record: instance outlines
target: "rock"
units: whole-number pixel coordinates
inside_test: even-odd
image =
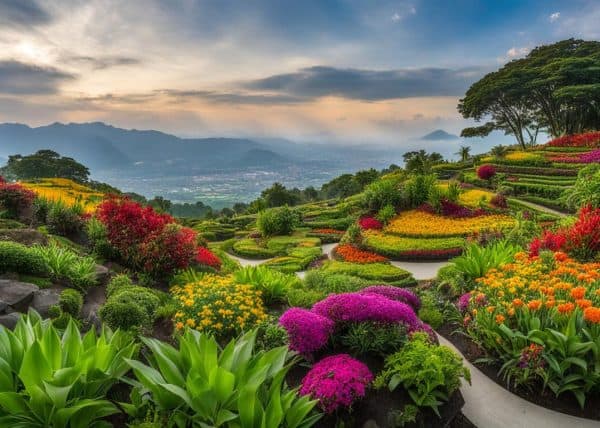
[[[379,426],[376,421],[375,421],[371,419],[371,420],[366,421],[363,425],[363,428],[379,428]]]
[[[96,275],[96,278],[99,284],[106,285],[110,277],[110,271],[106,266],[100,265],[96,265],[95,271]]]
[[[43,245],[48,245],[48,240],[47,236],[38,231],[34,229],[2,229],[0,232],[0,241],[12,241],[20,243],[27,246],[31,246],[36,244]]]
[[[41,289],[35,292],[30,307],[36,310],[42,317],[47,318],[49,309],[52,305],[57,305],[59,301],[60,295],[63,289],[61,288],[54,288],[50,289]]]
[[[5,302],[1,301],[0,302],[0,314],[5,314],[7,312],[8,308],[8,306]]]
[[[0,325],[10,329],[14,329],[19,319],[21,314],[17,312],[13,312],[13,313],[6,314],[4,315],[0,315]]]
[[[82,319],[87,326],[94,326],[98,331],[101,327],[101,321],[98,313],[101,307],[106,301],[105,288],[101,286],[93,286],[88,289],[84,300],[84,304],[82,310]]]
[[[27,312],[29,305],[33,299],[34,293],[40,289],[36,285],[12,280],[0,280],[0,301],[2,301],[12,308],[13,310],[21,312]]]

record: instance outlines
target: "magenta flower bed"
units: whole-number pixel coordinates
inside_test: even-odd
[[[390,323],[403,323],[410,327],[417,326],[419,322],[418,318],[412,308],[405,303],[390,299],[382,295],[370,293],[344,293],[335,295],[331,295],[313,306],[312,310],[316,313],[332,320],[336,323],[341,322],[353,322],[374,321]]]
[[[360,293],[371,293],[381,295],[390,299],[398,301],[403,302],[411,306],[414,311],[419,311],[421,304],[419,297],[413,292],[407,289],[386,285],[375,285],[363,289]]]
[[[350,407],[356,400],[364,397],[367,389],[373,379],[373,375],[365,364],[345,354],[340,354],[325,358],[313,366],[301,382],[300,395],[308,395],[312,398],[319,400],[319,405],[324,412],[331,413],[341,407]]]
[[[359,220],[359,225],[361,229],[366,230],[375,229],[373,230],[378,230],[383,228],[383,224],[378,220],[372,217],[364,217]]]
[[[327,318],[309,310],[298,308],[291,308],[282,315],[279,320],[279,324],[288,332],[289,344],[289,348],[306,356],[324,347],[327,343],[334,329],[334,322]]]

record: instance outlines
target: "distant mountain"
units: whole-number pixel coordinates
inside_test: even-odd
[[[261,167],[278,168],[285,165],[289,165],[291,162],[281,155],[270,150],[260,149],[251,149],[245,153],[242,157],[233,163],[236,166],[243,168],[252,168]]]
[[[438,129],[422,137],[421,136],[421,140],[435,141],[448,140],[458,139],[459,137],[453,134],[451,134],[443,130],[439,129]]]
[[[147,169],[156,168],[158,173],[163,167],[174,167],[192,171],[200,169],[220,169],[236,163],[250,160],[259,161],[260,153],[253,153],[254,150],[268,150],[267,146],[248,139],[226,138],[180,138],[173,135],[151,130],[129,130],[118,128],[99,122],[78,124],[74,123],[66,124],[56,123],[35,128],[20,124],[0,124],[0,158],[13,154],[30,154],[41,149],[51,149],[63,155],[72,157],[93,169],[112,169],[119,168],[127,172],[126,166]],[[273,155],[267,154],[269,163],[273,161]]]

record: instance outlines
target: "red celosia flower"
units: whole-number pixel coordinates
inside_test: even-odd
[[[372,217],[364,217],[359,220],[359,224],[360,228],[364,230],[375,229],[382,229],[383,225],[380,221]]]
[[[199,247],[196,256],[196,260],[199,264],[211,267],[218,270],[221,266],[221,260],[211,251],[205,247]]]
[[[584,133],[573,135],[566,135],[552,140],[546,144],[546,146],[553,147],[596,147],[600,145],[600,131],[595,131],[593,132]]]
[[[7,183],[4,178],[0,175],[0,210],[6,210],[11,217],[15,217],[17,218],[29,211],[35,198],[35,193],[32,191],[17,183]]]
[[[496,174],[496,170],[494,166],[493,165],[485,164],[486,165],[481,165],[477,170],[477,174],[479,178],[485,180],[489,180]]]

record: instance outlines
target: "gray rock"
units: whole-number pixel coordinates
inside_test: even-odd
[[[0,280],[0,301],[4,302],[14,310],[21,312],[26,312],[33,298],[35,292],[39,290],[39,289],[36,285],[12,280]]]
[[[0,314],[5,314],[7,312],[8,308],[8,306],[5,302],[1,301],[0,302]]]
[[[84,304],[82,310],[82,319],[87,326],[94,327],[98,330],[101,328],[101,321],[99,315],[99,310],[106,301],[105,288],[101,286],[93,286],[88,289],[84,300]]]
[[[106,266],[100,265],[96,265],[95,272],[96,274],[96,278],[99,284],[105,285],[108,281],[110,277],[110,271]]]
[[[63,289],[53,288],[51,289],[41,289],[35,292],[30,307],[36,310],[42,317],[47,318],[48,316],[48,312],[50,307],[58,304],[60,295]]]
[[[12,241],[20,243],[29,246],[37,244],[42,245],[47,245],[48,241],[47,236],[38,231],[34,229],[2,229],[0,232],[0,241]]]
[[[8,314],[0,315],[0,325],[10,329],[14,329],[21,315],[21,314],[17,312],[13,312]]]

